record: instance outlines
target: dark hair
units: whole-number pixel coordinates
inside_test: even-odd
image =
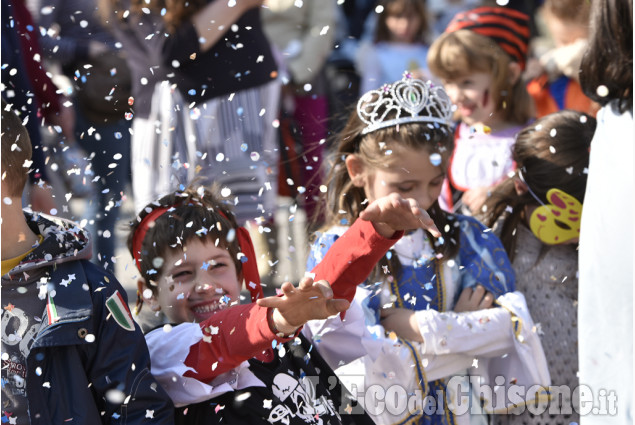
[[[141,249],[139,254],[140,262],[140,272],[151,290],[156,293],[157,287],[151,284],[162,272],[163,266],[162,258],[171,250],[179,249],[195,238],[205,239],[227,249],[236,266],[237,273],[241,272],[242,266],[238,256],[240,249],[236,238],[228,238],[229,230],[238,228],[235,217],[227,203],[223,201],[217,196],[215,187],[210,189],[192,184],[182,192],[177,191],[165,196],[158,200],[147,205],[130,224],[130,231],[127,241],[128,250],[135,257],[133,250],[133,238],[143,219],[155,209],[161,207],[170,208],[155,220],[154,225],[149,228],[141,244]]]
[[[582,60],[580,72],[580,80],[583,91],[590,98],[603,106],[613,99],[618,99],[620,112],[633,109],[633,16],[632,0],[593,0],[591,10],[589,47]],[[608,90],[608,95],[598,92],[599,86],[605,86]]]
[[[320,208],[324,209],[325,223],[324,228],[345,224],[352,225],[367,204],[367,198],[363,188],[353,185],[345,164],[346,158],[351,154],[355,154],[366,164],[371,167],[383,166],[390,161],[391,156],[386,154],[389,150],[401,147],[418,150],[425,149],[430,153],[440,153],[442,160],[442,167],[447,168],[449,159],[454,147],[454,139],[452,129],[446,125],[418,122],[402,124],[376,130],[367,134],[361,134],[368,125],[361,120],[356,111],[352,111],[345,128],[338,134],[335,150],[325,165],[328,169],[325,185],[329,190],[322,197]],[[427,211],[442,233],[443,239],[434,246],[435,251],[447,259],[453,258],[458,253],[459,227],[449,224],[454,222],[454,216],[441,209],[440,204],[436,201]],[[391,274],[395,274],[400,270],[396,254],[390,261],[385,256],[375,268],[374,277],[384,276],[380,266],[388,264]],[[385,105],[381,105],[375,112],[385,120],[393,119],[397,116],[394,107],[387,112]],[[438,111],[434,110],[432,114],[438,117]],[[376,99],[368,99],[368,103],[372,103]],[[315,216],[320,216],[322,212],[318,211]],[[434,240],[430,234],[430,240]]]
[[[550,188],[557,187],[583,203],[587,180],[590,146],[596,127],[596,120],[592,116],[572,110],[562,110],[542,117],[520,131],[512,148],[512,156],[527,185],[541,201],[547,203],[546,195]],[[516,237],[516,229],[525,218],[525,206],[538,204],[529,192],[520,195],[516,193],[514,180],[520,178],[517,173],[498,185],[486,202],[483,221],[488,227],[493,227],[499,220],[504,217],[500,237],[509,257],[513,262]]]
[[[27,181],[30,168],[24,164],[32,158],[32,150],[31,141],[28,133],[17,114],[14,111],[2,97],[2,103],[1,123],[2,127],[1,136],[1,168],[2,178],[7,184],[10,193],[2,195],[13,197],[21,197],[23,191]]]
[[[414,41],[418,43],[426,43],[428,38],[430,29],[429,16],[424,0],[381,0],[378,4],[384,8],[383,12],[378,16],[374,38],[374,43],[391,40],[391,32],[388,28],[386,21],[389,16],[418,16],[420,19],[420,27]]]

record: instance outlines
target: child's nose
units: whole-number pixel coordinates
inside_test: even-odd
[[[461,100],[463,96],[463,92],[458,85],[450,85],[446,86],[446,90],[448,95],[453,102],[455,103]]]
[[[213,283],[209,282],[197,282],[195,285],[195,292],[200,293],[202,293],[215,290],[215,286]]]

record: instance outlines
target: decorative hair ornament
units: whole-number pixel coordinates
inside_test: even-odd
[[[432,83],[413,78],[409,72],[404,72],[403,78],[395,83],[385,85],[378,89],[367,92],[359,100],[357,106],[357,113],[359,117],[367,126],[362,131],[362,135],[381,129],[402,124],[417,122],[435,123],[449,126],[452,118],[452,102],[443,88]],[[397,117],[390,119],[385,119],[390,112],[395,112]]]
[[[548,204],[543,203],[538,196],[534,193],[526,182],[520,168],[518,174],[521,181],[526,185],[527,189],[532,196],[541,206],[536,208],[532,213],[529,222],[529,226],[533,234],[541,241],[546,244],[551,245],[563,244],[579,238],[580,234],[580,229],[582,209],[582,205],[576,198],[557,188],[552,188],[547,191],[546,197]]]

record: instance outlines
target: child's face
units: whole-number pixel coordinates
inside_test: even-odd
[[[565,21],[555,16],[547,10],[544,13],[545,22],[556,47],[561,47],[569,45],[580,39],[588,39],[588,26],[574,21]]]
[[[421,27],[421,20],[416,14],[412,13],[408,14],[392,14],[386,17],[386,25],[391,34],[391,42],[412,43],[414,40]]]
[[[370,203],[395,191],[406,198],[412,198],[416,200],[421,208],[426,209],[430,208],[440,195],[445,174],[444,168],[440,165],[436,165],[440,159],[438,154],[433,156],[425,149],[416,150],[408,148],[401,148],[391,153],[393,165],[376,169],[364,165],[362,173],[365,193]]]
[[[494,121],[493,115],[496,111],[495,103],[492,94],[492,77],[487,72],[472,72],[456,79],[447,80],[443,80],[443,85],[452,102],[457,106],[457,111],[462,121],[468,125],[482,124],[489,125]]]
[[[241,285],[237,273],[235,264],[228,250],[205,239],[193,239],[184,245],[184,250],[171,250],[164,257],[164,263],[163,270],[157,281],[158,293],[151,301],[154,305],[158,305],[171,323],[200,322],[208,318],[216,311],[226,307],[239,299]]]

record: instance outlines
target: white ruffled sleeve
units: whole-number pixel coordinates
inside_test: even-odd
[[[173,327],[156,329],[145,335],[151,358],[151,372],[171,398],[176,407],[197,403],[213,398],[228,392],[252,386],[265,386],[248,368],[248,362],[241,363],[238,367],[215,378],[210,383],[204,383],[194,378],[183,376],[188,371],[195,371],[184,363],[190,351],[190,347],[200,342],[204,335],[198,323],[184,323]]]

